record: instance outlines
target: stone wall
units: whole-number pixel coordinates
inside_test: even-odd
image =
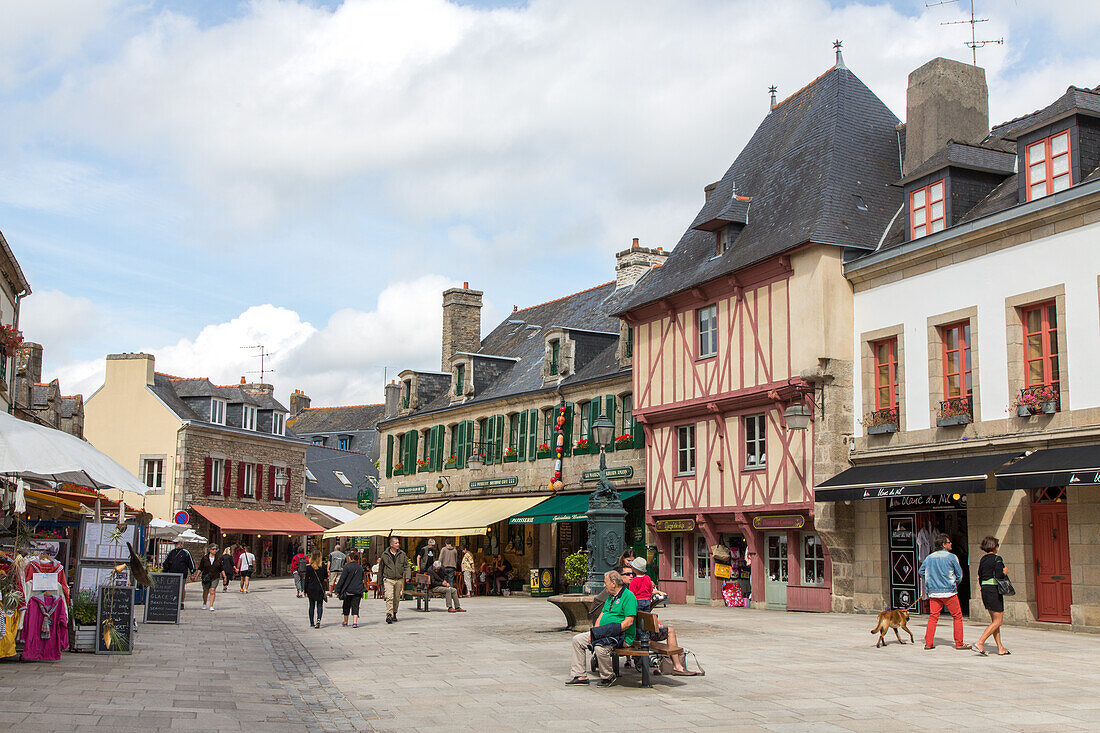
[[[854,549],[852,611],[860,613],[877,613],[890,603],[888,574],[889,566],[889,540],[884,501],[852,501],[855,518],[854,527]]]
[[[1100,486],[1075,486],[1067,489],[1068,532],[1071,569],[1072,597],[1071,614],[1073,626],[1100,629]]]
[[[1006,624],[1021,625],[1035,622],[1034,556],[1032,546],[1031,519],[1029,491],[987,491],[967,496],[968,549],[969,553],[969,578],[971,585],[970,618],[980,620],[989,618],[982,603],[977,577],[978,564],[983,554],[980,548],[981,540],[986,536],[996,537],[1001,545],[999,553],[1005,561],[1006,571],[1017,593],[1005,599],[1004,619]],[[1071,520],[1071,538],[1073,532]]]
[[[481,342],[481,312],[483,292],[469,289],[468,283],[464,283],[464,287],[447,289],[443,294],[443,306],[441,370],[449,372],[451,357],[458,352],[477,353]]]

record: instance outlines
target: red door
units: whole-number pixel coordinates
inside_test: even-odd
[[[1032,504],[1033,547],[1035,562],[1037,620],[1050,622],[1071,622],[1070,609],[1072,601],[1066,503],[1050,503]]]

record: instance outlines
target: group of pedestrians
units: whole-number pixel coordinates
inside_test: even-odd
[[[256,567],[256,557],[248,548],[240,545],[225,548],[224,552],[219,556],[219,547],[215,544],[209,544],[203,557],[197,567],[190,553],[185,549],[183,541],[177,540],[176,546],[166,557],[163,566],[165,572],[182,574],[186,580],[193,580],[197,575],[201,579],[203,594],[202,610],[214,611],[217,588],[221,583],[223,591],[227,590],[229,582],[236,576],[240,580],[240,593],[249,593],[250,579]],[[186,581],[181,592],[181,608],[184,608]]]

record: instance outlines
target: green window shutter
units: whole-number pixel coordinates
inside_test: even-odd
[[[605,413],[613,425],[615,425],[616,413],[616,399],[614,395],[606,395],[604,399]],[[614,438],[618,437],[619,433],[615,433],[611,443],[606,449],[608,453],[614,451]]]
[[[527,443],[529,416],[527,411],[524,411],[514,418],[518,418],[516,447],[517,453],[517,460],[521,461],[526,459],[527,451]]]
[[[599,418],[600,414],[601,401],[598,397],[591,400],[589,404],[589,418],[587,435],[583,436],[587,438],[590,446],[595,446],[595,440],[592,428],[593,423]]]
[[[466,424],[464,420],[458,424],[455,429],[455,439],[452,445],[452,451],[456,456],[456,468],[466,468],[466,453],[465,442]]]
[[[465,369],[465,364],[459,364],[456,368],[455,388],[454,392],[456,396],[462,396],[463,392]]]
[[[633,421],[632,430],[634,438],[634,448],[640,448],[644,447],[644,443],[645,435],[643,426],[635,418]]]
[[[387,435],[386,464],[386,477],[390,479],[393,475],[393,461],[394,435]]]
[[[505,443],[505,415],[498,415],[494,417],[496,423],[495,436],[496,446],[494,451],[497,456],[497,463],[503,463],[503,458]]]
[[[534,461],[537,457],[539,411],[536,409],[531,409],[528,414],[528,461]]]
[[[494,461],[494,457],[492,448],[495,423],[491,418],[483,418],[480,422],[479,440],[481,448],[484,465],[492,465]]]
[[[634,334],[633,327],[627,327],[627,339],[625,353],[626,357],[632,358],[633,354],[634,338]]]
[[[474,421],[465,421],[466,426],[464,440],[464,448],[465,452],[464,467],[467,467],[469,459],[473,452],[474,432]]]
[[[572,452],[574,432],[573,428],[574,416],[574,404],[566,402],[565,405],[566,410],[565,415],[565,420],[563,426],[563,456],[569,456]]]
[[[419,432],[415,430],[408,431],[406,440],[407,446],[407,459],[405,465],[405,475],[411,475],[415,474],[416,468],[416,458],[418,454],[418,446]]]

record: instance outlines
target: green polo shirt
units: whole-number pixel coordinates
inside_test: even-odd
[[[624,588],[618,596],[608,596],[603,607],[601,624],[616,622],[620,623],[629,617],[635,617],[638,611],[637,600],[633,593],[628,589]],[[625,645],[629,646],[633,643],[636,633],[636,623],[630,626],[625,633]]]

